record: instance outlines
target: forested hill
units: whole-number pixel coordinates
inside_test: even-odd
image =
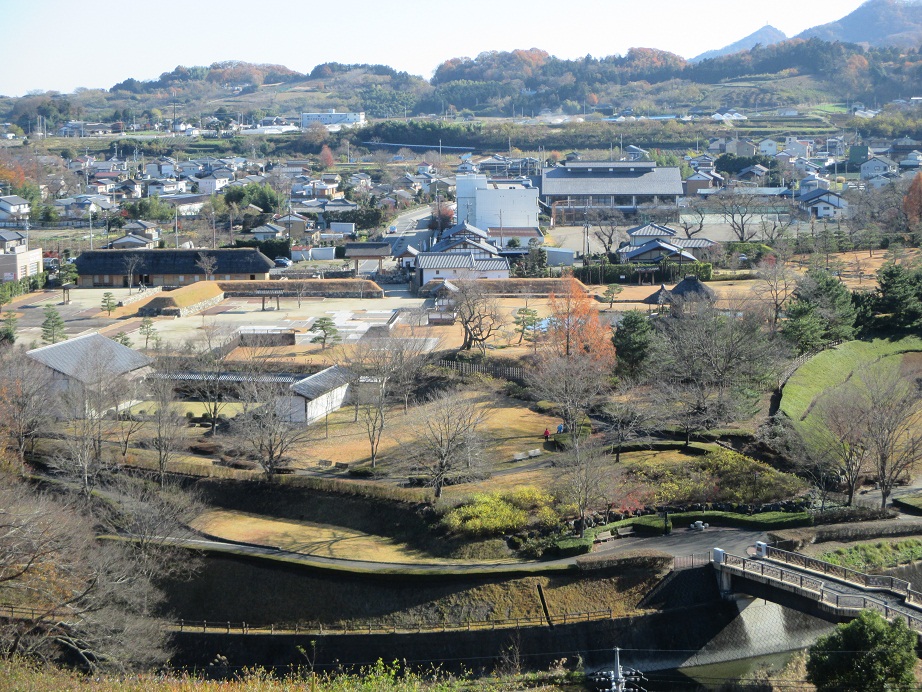
[[[0,120],[17,124],[27,131],[40,115],[49,129],[72,119],[155,121],[177,103],[180,116],[197,122],[209,115],[228,121],[241,115],[250,120],[269,115],[294,116],[301,112],[326,109],[363,110],[372,118],[437,113],[456,113],[483,116],[507,116],[545,111],[570,113],[609,112],[633,108],[635,114],[684,113],[696,108],[705,110],[721,107],[757,108],[856,99],[879,103],[917,92],[922,76],[922,56],[917,48],[871,48],[813,38],[793,40],[692,63],[673,53],[649,48],[632,48],[624,55],[563,60],[537,48],[504,52],[485,52],[474,58],[454,58],[439,65],[431,81],[382,65],[319,64],[307,75],[279,65],[258,65],[234,61],[216,63],[208,67],[178,67],[151,81],[127,79],[108,90],[83,90],[72,95],[33,94],[17,99],[0,99]]]
[[[875,46],[918,46],[922,40],[922,3],[917,0],[869,0],[850,14],[837,21],[811,28],[799,34],[798,38],[818,38],[828,41],[841,41],[859,43]]]

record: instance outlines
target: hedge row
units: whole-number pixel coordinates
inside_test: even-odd
[[[568,538],[557,542],[554,551],[558,557],[563,558],[576,556],[585,554],[591,551],[593,544],[592,538]]]
[[[668,526],[670,531],[675,527],[683,528],[697,521],[716,526],[724,526],[766,531],[788,529],[811,526],[813,522],[812,516],[806,512],[767,512],[749,515],[720,511],[696,511],[673,513],[669,514]],[[660,535],[664,534],[664,519],[661,514],[652,514],[622,520],[594,529],[593,534],[609,530],[613,532],[618,528],[632,527],[637,534]]]
[[[631,283],[637,280],[637,268],[644,268],[657,267],[653,279],[654,283],[670,283],[688,276],[695,276],[703,281],[711,281],[713,274],[712,264],[703,262],[685,263],[681,264],[668,262],[661,265],[617,264],[591,265],[587,267],[573,267],[573,275],[582,282],[588,284],[604,284]]]
[[[432,498],[432,491],[413,488],[404,488],[380,485],[380,484],[296,475],[282,475],[273,480],[279,484],[310,489],[335,494],[365,497],[411,503],[429,502]]]

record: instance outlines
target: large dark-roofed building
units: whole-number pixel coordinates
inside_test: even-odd
[[[597,209],[618,209],[625,212],[635,212],[639,206],[648,204],[652,205],[675,206],[683,191],[681,175],[678,167],[657,167],[654,162],[567,161],[565,165],[543,169],[541,191],[545,201],[552,209],[553,223],[581,224],[587,213]]]
[[[217,260],[212,275],[213,280],[268,280],[274,262],[254,248],[224,248],[215,250],[201,249],[152,249],[104,250],[84,252],[74,261],[78,274],[77,286],[82,287],[129,287],[128,271],[131,258],[138,257],[138,262],[134,270],[132,285],[144,284],[150,286],[178,286],[187,285],[207,278],[200,264],[204,254]]]

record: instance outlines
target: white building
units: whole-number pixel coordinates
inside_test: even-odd
[[[10,251],[0,254],[0,279],[4,282],[17,281],[41,273],[43,268],[42,248],[37,248],[30,250],[24,245],[10,247]]]
[[[481,174],[464,174],[456,176],[457,217],[459,221],[465,221],[478,228],[538,228],[538,189],[523,180],[492,180]]]
[[[416,259],[417,277],[420,287],[434,279],[509,279],[509,262],[504,258],[477,259],[473,252],[424,252],[418,254]]]
[[[364,125],[366,121],[364,112],[347,112],[337,113],[335,109],[330,109],[329,111],[318,113],[301,113],[301,128],[308,128],[312,123],[319,123],[325,126],[342,126],[351,127]]]

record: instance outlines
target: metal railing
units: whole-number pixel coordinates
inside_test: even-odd
[[[444,360],[445,359],[436,361],[436,366],[452,369],[464,375],[468,375],[476,373],[488,374],[492,376],[507,379],[521,381],[525,381],[525,368],[518,366],[505,366]]]
[[[673,559],[673,571],[678,571],[702,567],[710,563],[711,559],[710,551],[705,553],[696,553],[686,556],[675,556]]]
[[[787,564],[830,577],[867,589],[886,590],[903,597],[909,596],[911,589],[911,585],[908,581],[885,575],[871,575],[796,553],[787,551],[772,547],[768,547],[765,554],[768,559]]]
[[[851,615],[860,610],[872,610],[881,614],[888,620],[899,618],[905,621],[910,628],[918,632],[922,632],[922,616],[917,617],[892,606],[878,599],[858,594],[844,594],[826,589],[823,581],[817,578],[757,559],[746,558],[724,553],[721,568],[745,577],[757,576],[786,590],[792,591],[819,603],[820,607],[840,615]]]

